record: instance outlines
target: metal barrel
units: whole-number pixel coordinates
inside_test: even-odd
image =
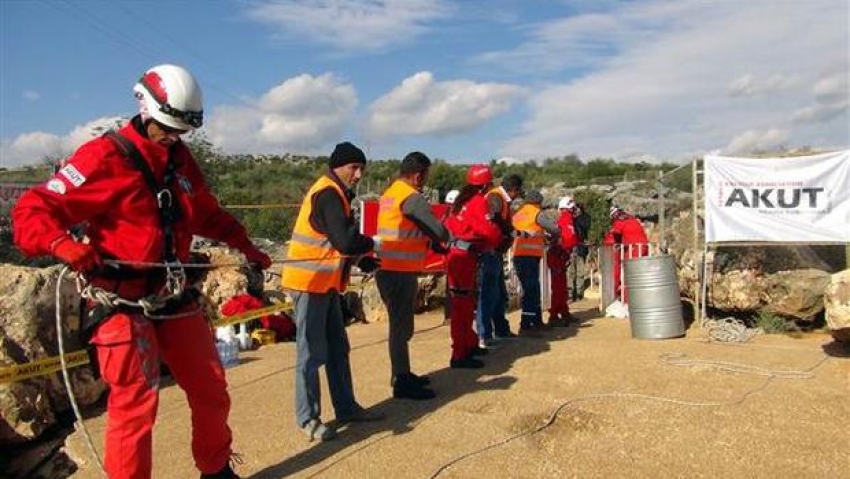
[[[674,257],[670,255],[661,255],[627,259],[624,263],[625,283],[628,290],[628,308],[632,337],[640,339],[661,339],[684,336],[685,332],[680,299],[680,294]]]

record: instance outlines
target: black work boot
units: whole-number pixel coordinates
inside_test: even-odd
[[[200,477],[202,479],[241,479],[232,469],[228,462],[219,472],[208,474],[202,473]]]
[[[434,391],[421,384],[420,380],[417,380],[413,375],[409,374],[401,374],[395,377],[393,383],[393,397],[399,399],[428,400],[436,397]]]

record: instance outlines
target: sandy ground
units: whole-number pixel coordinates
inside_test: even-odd
[[[355,325],[349,328],[356,393],[361,404],[387,414],[384,421],[346,426],[333,442],[311,442],[296,428],[294,418],[294,345],[286,342],[243,354],[242,364],[227,370],[233,404],[230,423],[235,435],[235,448],[245,460],[236,470],[244,477],[453,478],[647,477],[850,478],[850,385],[850,359],[827,335],[761,336],[745,345],[708,344],[696,327],[684,339],[632,340],[627,320],[600,318],[589,301],[574,305],[582,324],[542,332],[539,337],[513,340],[485,358],[484,370],[449,370],[449,334],[439,312],[416,316],[417,331],[411,346],[414,371],[429,375],[439,397],[428,402],[391,399],[385,323]],[[184,393],[174,385],[163,388],[155,438],[154,477],[158,479],[198,477],[190,453],[190,423]],[[85,421],[99,447],[102,442],[105,414]],[[73,457],[88,455],[78,432],[68,442]],[[100,477],[89,461],[73,478]],[[324,388],[326,422],[334,418],[328,394]],[[516,311],[509,316],[515,329],[519,320]]]

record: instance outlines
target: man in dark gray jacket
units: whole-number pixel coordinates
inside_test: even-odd
[[[411,370],[408,342],[413,337],[414,323],[414,310],[418,288],[417,275],[424,270],[426,257],[429,247],[440,251],[450,235],[432,211],[431,206],[421,192],[427,180],[431,162],[427,156],[420,152],[412,152],[405,157],[401,163],[399,176],[381,196],[378,220],[378,235],[380,242],[377,251],[381,261],[379,270],[376,274],[377,287],[388,311],[389,321],[389,352],[392,371],[393,397],[421,400],[435,398],[435,393],[426,386],[430,383],[427,377],[416,375]]]

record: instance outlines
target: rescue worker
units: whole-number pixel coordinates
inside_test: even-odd
[[[610,208],[609,215],[611,222],[611,227],[604,237],[603,244],[610,245],[617,245],[613,268],[614,275],[615,293],[625,302],[629,301],[627,292],[621,283],[621,267],[623,259],[640,257],[648,255],[648,240],[641,221],[615,205]]]
[[[133,89],[141,110],[126,126],[83,144],[48,182],[23,195],[12,212],[15,242],[27,256],[51,254],[84,276],[97,295],[88,296],[86,320],[92,324],[91,343],[95,347],[99,373],[110,389],[107,406],[108,421],[105,436],[105,469],[110,479],[152,477],[152,431],[157,410],[161,360],[166,362],[177,384],[185,391],[192,414],[192,453],[202,478],[237,478],[230,465],[232,435],[227,423],[230,406],[225,374],[217,354],[209,321],[196,300],[200,293],[186,284],[181,262],[189,261],[193,234],[219,240],[242,252],[248,261],[267,269],[272,260],[251,243],[244,227],[218,204],[181,135],[202,125],[203,115],[202,91],[192,74],[178,65],[158,65],[146,71]],[[68,232],[71,226],[85,222],[88,242],[76,241]],[[152,263],[168,264],[167,268],[148,266]],[[119,297],[130,304],[113,305]],[[121,261],[120,266],[106,260]]]
[[[409,343],[414,331],[414,311],[418,289],[417,275],[425,270],[426,255],[432,244],[439,253],[446,251],[440,246],[449,240],[448,232],[432,211],[431,206],[421,192],[428,179],[431,161],[425,154],[417,151],[407,154],[401,163],[398,177],[383,193],[380,199],[377,231],[381,246],[378,254],[381,264],[375,278],[382,299],[387,308],[389,319],[389,353],[392,373],[391,380],[394,398],[404,398],[418,400],[435,398],[434,391],[426,387],[430,382],[426,376],[419,376],[412,372],[410,364]]]
[[[459,195],[460,191],[456,189],[452,189],[445,195],[444,204],[448,206],[444,211],[441,217],[441,220],[444,224],[451,212],[451,205],[453,205]],[[444,325],[448,325],[450,318],[450,301],[448,300],[449,294],[447,289],[444,297],[447,298],[443,303],[444,321]],[[447,284],[445,288],[449,288]]]
[[[577,236],[578,243],[572,252],[571,259],[568,269],[568,276],[570,284],[569,288],[571,301],[578,301],[583,298],[586,286],[585,281],[587,273],[587,261],[589,254],[589,248],[587,244],[587,239],[589,238],[591,226],[591,217],[587,212],[583,204],[576,202],[571,211],[575,235]]]
[[[568,276],[567,272],[573,256],[573,250],[579,243],[574,226],[574,213],[577,205],[570,196],[560,198],[558,206],[559,214],[557,221],[559,234],[553,236],[547,252],[547,264],[550,274],[551,299],[549,313],[548,324],[555,326],[568,326],[570,321],[575,320],[569,311],[568,294]]]
[[[450,308],[450,332],[452,341],[451,368],[481,368],[485,364],[472,356],[486,354],[487,350],[479,347],[479,338],[473,329],[473,325],[477,296],[476,286],[477,282],[478,256],[482,253],[494,250],[502,241],[501,229],[490,219],[484,194],[492,181],[492,174],[488,165],[471,165],[467,173],[467,185],[463,187],[453,204],[445,223],[452,236],[447,259],[447,278]]]
[[[513,261],[515,270],[522,287],[520,333],[526,333],[543,326],[542,317],[540,273],[540,268],[545,248],[545,233],[556,236],[560,233],[554,222],[547,216],[542,214],[541,204],[544,200],[540,191],[532,190],[526,196],[523,203],[513,215],[512,222],[515,231],[513,243]]]
[[[481,348],[493,347],[496,340],[515,338],[516,334],[511,331],[506,317],[507,297],[504,269],[504,256],[513,243],[513,227],[511,221],[510,203],[522,193],[522,177],[514,174],[504,178],[500,186],[496,187],[490,186],[486,194],[489,216],[499,227],[502,232],[502,241],[496,250],[481,254],[479,272],[479,304],[476,317]]]
[[[338,423],[379,420],[382,415],[365,410],[355,399],[349,356],[350,346],[345,327],[340,298],[348,283],[351,266],[356,263],[363,272],[373,272],[379,263],[374,257],[364,256],[375,248],[375,240],[359,233],[351,213],[351,201],[354,197],[353,189],[361,178],[366,166],[366,158],[362,150],[349,142],[337,144],[329,159],[328,170],[308,189],[297,217],[287,253],[287,261],[282,270],[281,285],[293,299],[296,328],[295,409],[297,425],[311,440],[330,440],[336,436],[336,430],[321,421],[319,369],[324,364],[332,403]]]

